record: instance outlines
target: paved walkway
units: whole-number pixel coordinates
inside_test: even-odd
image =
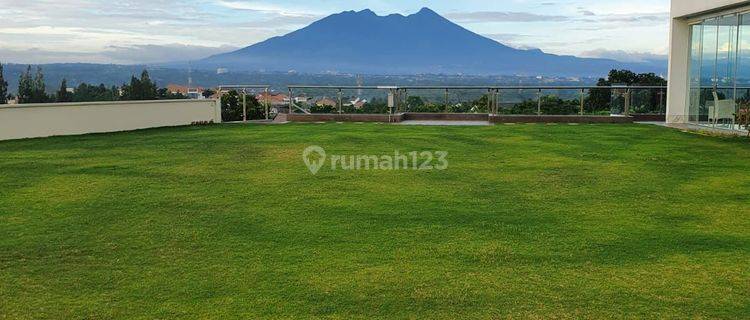
[[[746,130],[735,130],[720,128],[714,128],[706,126],[701,126],[693,124],[668,124],[664,122],[636,122],[642,124],[648,124],[662,126],[686,131],[705,132],[722,135],[743,136],[748,136],[750,133]]]

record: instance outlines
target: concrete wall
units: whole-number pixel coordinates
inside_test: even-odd
[[[0,140],[4,140],[52,136],[124,131],[149,128],[186,125],[199,122],[221,122],[221,113],[220,104],[215,100],[162,100],[154,101],[104,102],[41,104],[29,104],[0,107]]]
[[[666,120],[670,123],[686,123],[688,119],[689,83],[690,33],[690,19],[701,15],[728,10],[750,5],[750,1],[746,0],[672,0],[671,5],[669,65],[668,78],[667,116]]]
[[[383,123],[392,122],[401,122],[404,114],[396,114],[392,115],[384,114],[288,114],[286,117],[287,120],[293,122],[385,122]]]
[[[748,0],[671,0],[671,7],[670,16],[673,18],[684,18],[711,12],[709,11],[720,10],[732,7],[746,3],[750,3]]]
[[[633,123],[634,119],[633,117],[625,116],[606,116],[584,115],[501,115],[491,115],[488,120],[492,123],[603,123],[622,124]]]
[[[430,121],[489,121],[489,114],[472,114],[468,113],[464,114],[460,113],[405,113],[403,120]]]

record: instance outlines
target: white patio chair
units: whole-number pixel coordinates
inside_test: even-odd
[[[731,120],[732,126],[733,128],[735,123],[736,106],[736,102],[732,99],[728,99],[720,100],[716,91],[713,91],[714,102],[713,106],[709,105],[709,122],[716,126],[719,120],[724,120],[728,119]]]

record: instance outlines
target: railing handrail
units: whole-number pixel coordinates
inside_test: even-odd
[[[219,90],[226,89],[269,89],[273,86],[269,85],[221,85],[217,86],[218,91]]]
[[[413,90],[435,90],[439,89],[458,90],[479,90],[483,89],[488,90],[530,90],[534,89],[541,90],[552,90],[609,89],[667,89],[667,86],[352,86],[348,85],[344,86],[326,85],[288,85],[288,89],[353,89],[376,90],[392,89],[396,90],[400,89]]]

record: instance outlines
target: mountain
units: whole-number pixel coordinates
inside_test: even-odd
[[[236,51],[212,56],[194,63],[193,67],[206,69],[225,68],[235,71],[293,71],[309,73],[333,72],[375,74],[467,74],[484,75],[493,74],[579,76],[594,76],[605,75],[611,68],[626,68],[640,72],[661,72],[665,70],[654,70],[653,65],[620,62],[607,59],[591,59],[549,54],[538,50],[522,50],[513,48],[472,32],[448,20],[427,7],[417,13],[407,16],[396,14],[380,17],[370,10],[344,12],[326,17],[304,28],[280,37],[276,37]]]

